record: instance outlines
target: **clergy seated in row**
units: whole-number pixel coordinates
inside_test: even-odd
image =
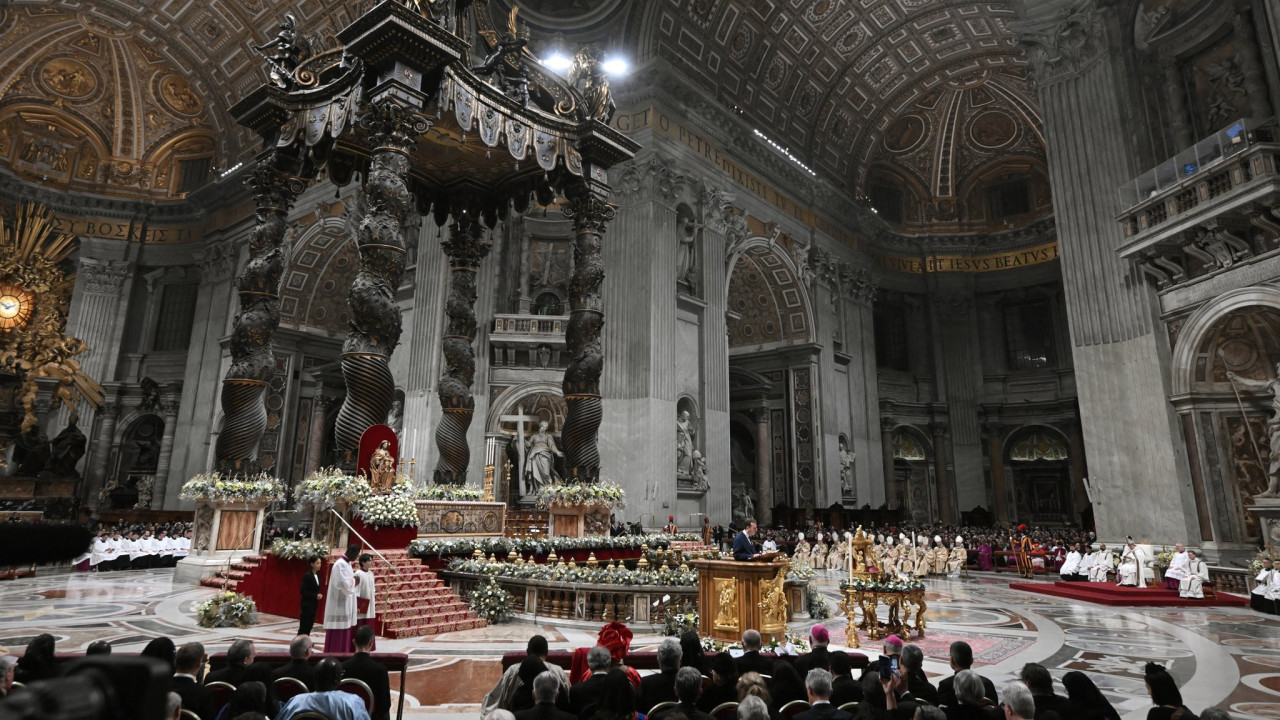
[[[1167,590],[1180,590],[1182,581],[1190,574],[1190,556],[1182,543],[1177,543],[1168,567],[1164,574],[1164,583]]]
[[[1113,553],[1108,549],[1104,542],[1099,548],[1091,554],[1092,559],[1089,567],[1088,578],[1090,582],[1094,582],[1103,583],[1108,581],[1108,575],[1115,570],[1115,558]]]
[[[1180,578],[1178,589],[1180,598],[1204,599],[1203,584],[1209,581],[1208,565],[1197,556],[1194,551],[1188,550],[1186,554],[1188,559],[1185,574]]]
[[[1137,587],[1142,588],[1146,587],[1143,571],[1146,561],[1145,554],[1130,537],[1121,555],[1118,571],[1119,579],[1118,585],[1124,587]]]
[[[1081,566],[1084,561],[1077,544],[1072,544],[1070,551],[1066,553],[1064,560],[1059,571],[1061,579],[1065,581],[1083,581],[1087,580],[1087,575],[1081,573]]]
[[[1263,557],[1261,568],[1255,579],[1257,583],[1250,595],[1252,610],[1275,615],[1280,614],[1280,573],[1273,565],[1271,557]]]

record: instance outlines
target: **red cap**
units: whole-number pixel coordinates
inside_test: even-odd
[[[618,622],[611,622],[602,627],[598,636],[598,644],[609,649],[612,659],[617,662],[621,662],[627,654],[633,634],[627,626]]]

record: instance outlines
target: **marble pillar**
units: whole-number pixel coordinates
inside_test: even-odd
[[[762,400],[758,406],[750,410],[750,415],[756,426],[756,456],[755,460],[757,505],[756,512],[758,524],[767,527],[772,524],[773,494],[771,479],[771,435],[769,421],[769,403]]]
[[[887,416],[880,419],[883,476],[883,482],[882,489],[885,506],[889,509],[897,509],[896,495],[893,491],[892,483],[894,482],[894,463],[892,441],[893,432],[897,425],[896,419]]]
[[[986,505],[988,495],[982,469],[982,446],[979,422],[979,403],[983,387],[980,351],[981,345],[972,278],[940,278],[935,278],[930,298],[935,332],[934,348],[935,376],[937,380],[937,399],[946,403],[946,430],[950,438],[950,463],[955,472],[938,477],[938,502],[946,517],[952,517],[957,510],[965,511]]]
[[[936,519],[944,524],[953,524],[957,522],[957,516],[955,512],[955,503],[952,493],[952,485],[948,478],[948,462],[947,445],[948,425],[943,422],[933,422],[931,426],[933,441],[935,478],[936,488],[935,494],[936,508]]]
[[[95,438],[92,444],[97,450],[87,467],[85,487],[88,503],[96,504],[98,492],[107,482],[106,476],[109,469],[109,457],[117,423],[121,413],[121,407],[117,404],[111,403],[100,408]]]
[[[1045,0],[1010,26],[1034,67],[1042,111],[1054,213],[1058,235],[1084,443],[1099,537],[1187,538],[1195,531],[1195,512],[1188,502],[1190,482],[1184,442],[1167,395],[1166,379],[1170,374],[1169,342],[1162,325],[1154,322],[1160,311],[1151,287],[1138,269],[1120,258],[1117,251],[1125,236],[1115,218],[1118,210],[1115,190],[1149,168],[1151,161],[1138,156],[1132,138],[1143,133],[1137,72],[1132,72],[1120,43],[1131,31],[1131,21],[1117,6]]]
[[[331,408],[337,403],[337,399],[323,394],[324,389],[323,385],[317,385],[313,401],[304,468],[304,478],[318,470],[323,464],[324,443],[327,426],[327,415]],[[402,450],[402,457],[407,458]]]
[[[151,507],[163,509],[168,493],[168,484],[167,479],[170,474],[179,407],[177,402],[171,400],[162,402],[159,408],[161,416],[164,422],[164,429],[156,469]]]
[[[405,447],[401,454],[416,461],[415,467],[421,469],[422,484],[430,482],[430,474],[426,469],[434,467],[436,456],[431,438],[441,414],[434,392],[441,373],[443,359],[440,349],[444,332],[445,317],[443,312],[426,312],[427,308],[442,308],[448,287],[449,267],[447,255],[437,249],[450,232],[449,228],[440,228],[424,222],[419,229],[419,247],[424,248],[418,255],[415,271],[413,304],[424,311],[414,313],[408,329],[408,372],[404,381],[405,393],[404,423]]]
[[[1004,466],[1003,435],[1003,427],[997,422],[989,420],[985,426],[989,445],[989,456],[993,489],[995,517],[997,523],[1003,524],[1008,523],[1011,519],[1009,511],[1009,496]]]

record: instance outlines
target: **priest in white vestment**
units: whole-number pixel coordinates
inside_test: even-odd
[[[354,629],[357,623],[357,607],[356,580],[352,563],[360,553],[360,544],[350,544],[347,549],[345,555],[333,563],[330,574],[323,621],[325,628],[325,653],[344,652],[352,652],[354,647],[353,641]]]
[[[1125,586],[1145,588],[1145,579],[1143,575],[1143,568],[1145,560],[1142,550],[1130,539],[1121,554],[1119,569],[1119,586]]]
[[[1187,573],[1179,580],[1179,597],[1184,598],[1202,599],[1204,597],[1203,590],[1203,583],[1209,581],[1209,576],[1207,564],[1196,556],[1195,551],[1187,551],[1188,560],[1186,569]]]
[[[1078,545],[1073,544],[1070,550],[1065,556],[1064,561],[1059,571],[1061,579],[1065,581],[1078,581],[1086,579],[1080,575],[1080,565],[1082,561],[1082,557],[1078,549]]]
[[[1164,574],[1166,588],[1172,590],[1179,590],[1183,579],[1189,575],[1189,556],[1182,543],[1177,543],[1169,565]]]
[[[1096,560],[1096,556],[1095,552],[1090,545],[1084,544],[1081,548],[1082,556],[1080,564],[1077,569],[1077,575],[1080,581],[1090,581],[1092,578],[1092,569]]]
[[[1091,582],[1107,582],[1109,573],[1115,569],[1115,559],[1113,553],[1107,549],[1106,544],[1101,544],[1099,549],[1094,554],[1094,560],[1090,570],[1089,578]]]
[[[1255,578],[1257,584],[1250,593],[1251,608],[1257,611],[1275,615],[1275,605],[1270,599],[1268,594],[1274,572],[1271,559],[1265,556],[1262,560],[1262,568]]]

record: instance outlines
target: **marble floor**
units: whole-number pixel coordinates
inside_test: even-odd
[[[1057,678],[1072,669],[1088,672],[1126,718],[1143,718],[1150,706],[1143,689],[1142,666],[1150,660],[1166,664],[1180,684],[1186,703],[1196,712],[1209,705],[1227,706],[1236,718],[1280,718],[1280,619],[1242,609],[1110,608],[1010,590],[1008,577],[979,574],[965,579],[929,581],[929,633],[920,643],[926,654],[926,672],[941,676],[951,674],[945,658],[949,642],[962,638],[975,646],[976,668],[999,686],[1011,680],[1026,661],[1045,664]],[[194,606],[213,591],[172,583],[172,571],[152,570],[93,574],[54,574],[0,583],[0,646],[18,654],[32,637],[45,631],[57,636],[59,650],[83,649],[94,640],[107,639],[121,651],[137,651],[154,636],[167,635],[179,644],[196,639],[212,651],[223,650],[233,637],[253,638],[259,650],[285,651],[297,621],[264,614],[259,625],[245,630],[207,630],[194,625]],[[569,649],[594,643],[593,632],[544,624],[511,624],[407,640],[378,640],[379,651],[403,651],[410,655],[404,717],[452,720],[452,716],[474,720],[480,699],[499,677],[501,653],[522,650],[530,634],[547,635],[553,649]],[[661,639],[656,627],[636,626],[633,649],[652,649]],[[839,595],[833,572],[830,579],[817,578],[816,586],[834,609]],[[843,617],[826,621],[835,641],[845,640]],[[803,632],[813,621],[794,624]]]

